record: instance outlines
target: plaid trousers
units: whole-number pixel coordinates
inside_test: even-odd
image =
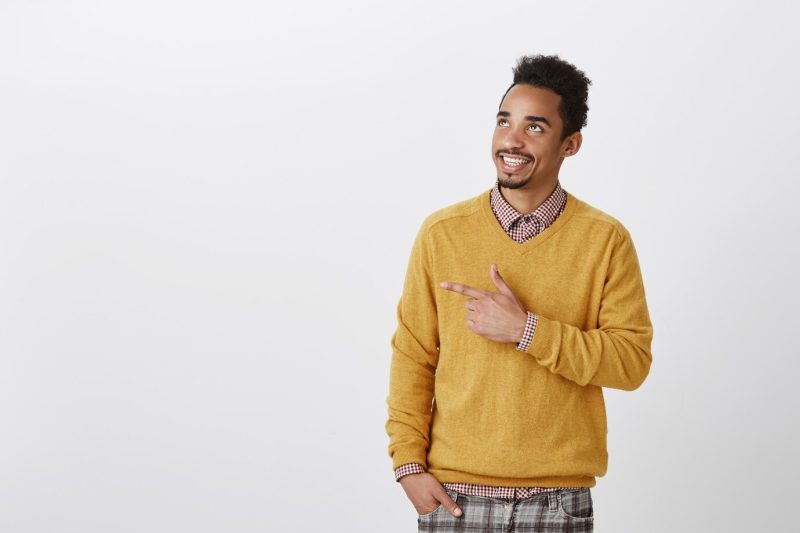
[[[436,532],[445,533],[468,532],[472,533],[483,532],[506,532],[548,533],[561,532],[578,533],[593,532],[594,515],[590,487],[574,488],[535,494],[521,500],[494,498],[464,494],[448,489],[446,491],[462,511],[461,517],[455,517],[441,506],[430,513],[418,517],[418,532]]]

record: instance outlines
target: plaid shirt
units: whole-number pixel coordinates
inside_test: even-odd
[[[555,188],[546,200],[529,215],[523,215],[507,202],[501,193],[497,181],[490,193],[490,201],[492,209],[502,227],[514,241],[522,243],[544,231],[563,213],[568,198],[557,180]],[[463,483],[443,483],[444,487],[463,494],[520,500],[536,493],[556,490],[569,487],[510,487]],[[520,351],[525,351],[532,341],[537,322],[535,313],[528,311],[526,326],[521,340],[515,348]],[[406,463],[395,470],[395,481],[406,475],[425,472],[424,466],[416,463]]]

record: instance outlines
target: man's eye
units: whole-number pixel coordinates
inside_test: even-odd
[[[503,125],[504,122],[506,122],[506,119],[499,119],[497,123],[499,125]]]
[[[531,127],[534,127],[539,128],[539,131],[542,131],[542,128],[537,124],[531,124],[530,128]]]

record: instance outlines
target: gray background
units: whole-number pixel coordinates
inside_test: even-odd
[[[494,114],[520,54],[556,52],[585,71],[593,82],[582,149],[562,166],[561,183],[570,192],[619,219],[630,230],[639,253],[654,330],[652,374],[636,392],[607,390],[610,468],[593,489],[597,532],[770,531],[794,524],[798,445],[796,412],[798,267],[797,35],[789,2],[669,2],[581,3],[504,2],[475,8],[461,2],[289,2],[278,6],[252,2],[28,2],[4,0],[0,10],[0,530],[10,532],[414,531],[417,514],[392,476],[384,428],[394,314],[413,237],[426,213],[487,190],[496,178],[489,153]]]

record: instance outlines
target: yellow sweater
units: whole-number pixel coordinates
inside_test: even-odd
[[[492,213],[488,189],[477,196],[440,209],[425,218],[413,244],[397,312],[397,328],[391,340],[392,352],[386,428],[393,469],[405,463],[420,463],[442,483],[455,482],[510,486],[595,486],[597,477],[607,473],[606,418],[602,386],[633,391],[646,379],[651,363],[652,328],[636,251],[628,231],[618,220],[568,193],[565,210],[554,223],[537,236],[521,244],[512,240]],[[537,313],[539,323],[527,352],[517,351],[514,343],[497,343],[475,333],[466,326],[465,296],[439,287],[439,282],[449,280],[496,292],[488,273],[492,262],[527,310]]]

